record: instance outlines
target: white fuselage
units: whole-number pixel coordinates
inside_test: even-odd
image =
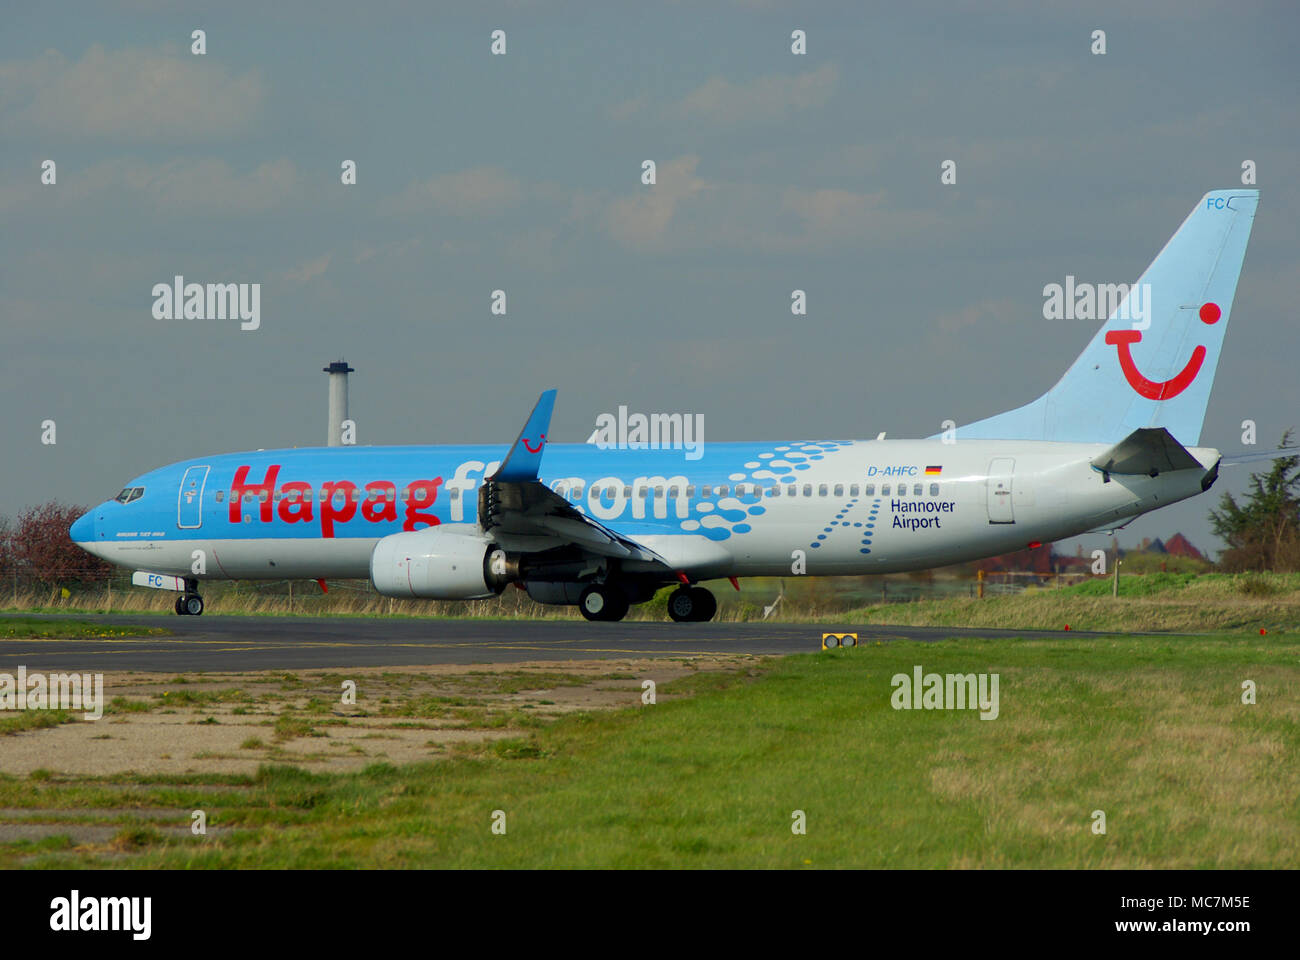
[[[695,462],[672,450],[597,450],[587,445],[549,445],[540,479],[586,515],[646,547],[695,579],[736,576],[879,574],[940,566],[994,555],[1091,531],[1119,527],[1133,517],[1195,495],[1220,455],[1207,448],[1189,450],[1205,469],[1186,469],[1149,476],[1105,476],[1089,463],[1109,445],[1024,441],[965,440],[950,444],[935,439],[713,445]],[[228,455],[173,465],[140,478],[146,492],[137,502],[108,502],[97,508],[94,541],[82,545],[116,564],[160,573],[193,576],[196,550],[209,559],[199,578],[365,578],[376,542],[390,533],[438,524],[475,524],[478,486],[504,451],[487,447],[406,447],[265,451]],[[537,552],[563,543],[501,534],[496,538],[507,551]],[[391,515],[377,516],[385,483],[395,493]],[[242,466],[248,484],[272,482],[252,494],[234,480]],[[623,563],[625,572],[650,571],[654,565],[634,560]],[[434,496],[420,503],[419,485]]]

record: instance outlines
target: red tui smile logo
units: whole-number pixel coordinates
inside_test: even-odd
[[[527,438],[521,438],[523,445],[529,453],[536,454],[543,448],[545,441],[545,433],[539,435],[539,439],[535,448],[531,445]]]
[[[1119,361],[1123,372],[1131,387],[1143,397],[1154,400],[1165,400],[1177,396],[1189,386],[1198,374],[1206,355],[1206,349],[1202,344],[1196,347],[1184,368],[1173,377],[1165,381],[1153,381],[1142,375],[1138,370],[1131,354],[1131,345],[1141,341],[1142,331],[1126,329],[1110,331],[1105,335],[1105,344],[1116,344]],[[1208,301],[1200,307],[1199,319],[1206,324],[1214,324],[1221,318],[1221,311],[1218,305]]]

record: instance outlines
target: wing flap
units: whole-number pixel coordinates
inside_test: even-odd
[[[478,497],[479,524],[484,531],[518,537],[561,538],[595,555],[668,565],[658,553],[616,533],[580,511],[540,481],[540,468],[557,392],[553,389],[543,393],[499,469],[480,486]]]

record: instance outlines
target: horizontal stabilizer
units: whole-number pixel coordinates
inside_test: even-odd
[[[1300,447],[1286,447],[1263,451],[1256,451],[1224,456],[1221,461],[1223,466],[1232,466],[1271,461],[1284,458],[1300,456]]]
[[[1091,461],[1093,467],[1107,474],[1156,476],[1162,473],[1186,469],[1205,470],[1204,465],[1197,461],[1165,428],[1138,428],[1123,440]]]

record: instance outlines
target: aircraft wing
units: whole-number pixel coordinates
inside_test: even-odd
[[[478,522],[485,532],[495,531],[516,536],[558,539],[600,556],[656,562],[669,566],[662,556],[645,546],[618,534],[576,508],[541,482],[538,477],[556,394],[554,388],[542,394],[520,433],[498,470],[481,484],[478,496]]]

